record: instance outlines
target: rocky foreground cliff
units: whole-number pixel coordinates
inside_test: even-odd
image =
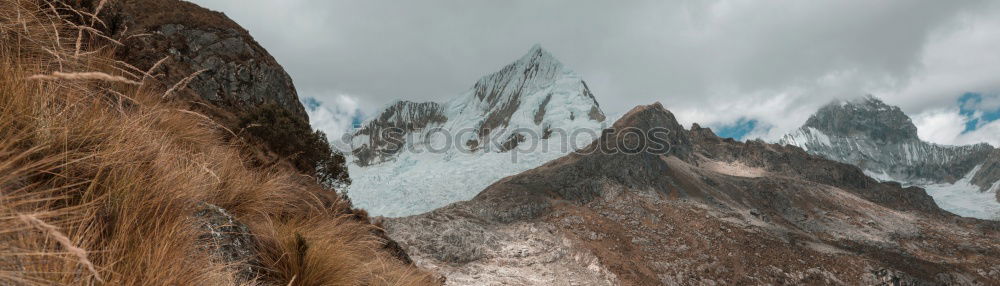
[[[682,128],[670,112],[658,104],[634,108],[613,125],[613,130],[660,128],[670,130],[668,153],[600,152],[600,147],[635,139],[616,133],[602,137],[587,148],[491,185],[472,200],[456,203],[425,214],[388,220],[389,234],[406,248],[417,264],[445,274],[449,284],[642,285],[719,285],[793,284],[824,285],[992,285],[1000,283],[1000,223],[959,217],[942,211],[922,189],[875,181],[858,168],[812,155],[799,148],[752,141],[744,143],[718,137],[703,127]]]
[[[186,2],[169,0],[85,1],[0,0],[0,165],[0,285],[434,285],[440,282],[411,264],[408,257],[361,210],[356,210],[330,186],[347,181],[343,157],[330,150],[324,135],[311,130],[288,74],[245,31],[223,15]]]

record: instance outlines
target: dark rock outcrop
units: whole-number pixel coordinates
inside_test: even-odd
[[[980,168],[976,174],[972,178],[971,183],[977,186],[980,186],[982,190],[988,190],[991,188],[997,192],[998,200],[1000,202],[1000,149],[993,149],[992,152],[985,154],[981,157],[977,158]]]
[[[237,280],[242,283],[248,283],[254,281],[261,273],[260,263],[256,255],[256,241],[248,227],[219,207],[211,204],[203,203],[202,208],[194,214],[199,221],[202,228],[202,234],[198,237],[204,249],[213,255],[222,263],[228,266],[235,275]]]
[[[210,117],[213,122],[229,130],[226,135],[235,135],[250,145],[251,157],[256,165],[286,165],[313,177],[335,178],[342,182],[348,182],[343,156],[329,147],[325,135],[312,133],[307,115],[299,99],[291,78],[277,61],[244,29],[224,15],[185,1],[163,0],[87,1],[67,3],[81,11],[94,11],[101,5],[97,20],[64,11],[66,19],[97,29],[113,41],[114,57],[131,67],[121,70],[130,77],[137,78],[154,92],[162,92],[165,99],[187,104],[187,108]],[[262,132],[247,132],[246,118],[265,112],[273,113],[275,106],[285,118],[269,123],[273,125],[286,124],[278,129],[288,129],[280,143],[254,135]],[[319,164],[295,154],[310,154],[328,153],[330,158],[323,158]],[[317,173],[318,169],[341,173]],[[306,126],[305,131],[300,131],[299,125]],[[284,142],[300,142],[290,146]],[[322,150],[310,150],[318,145]]]
[[[270,54],[251,37],[247,31],[221,13],[208,10],[186,1],[128,0],[124,1],[108,1],[100,15],[106,24],[107,34],[114,38],[121,39],[122,46],[116,49],[117,57],[156,78],[165,91],[193,76],[183,88],[173,90],[189,99],[202,99],[213,105],[230,111],[249,110],[266,103],[276,104],[308,121],[306,113],[299,100],[291,78]]]
[[[440,104],[431,102],[421,103],[406,101],[396,101],[376,117],[367,122],[354,133],[354,137],[364,140],[352,151],[359,165],[364,166],[381,162],[387,160],[400,151],[407,136],[416,131],[426,128],[431,125],[445,123],[448,119],[444,113]]]
[[[282,67],[248,32],[222,13],[209,10],[189,2],[177,0],[143,0],[99,1],[85,0],[65,3],[79,11],[97,11],[98,20],[62,9],[65,18],[88,27],[92,26],[113,42],[114,57],[129,67],[121,70],[130,77],[137,78],[154,92],[162,92],[165,99],[186,103],[189,109],[208,116],[214,123],[229,130],[225,135],[234,135],[251,147],[248,152],[255,165],[282,165],[318,179],[324,185],[341,187],[350,183],[343,155],[330,147],[326,135],[312,130],[307,114],[299,99],[291,78]],[[263,114],[277,114],[282,117],[266,123],[273,130],[246,130],[263,128],[251,121]],[[266,138],[260,134],[277,135],[282,138]],[[93,33],[82,33],[89,37]]]

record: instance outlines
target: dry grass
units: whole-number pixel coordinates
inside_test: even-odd
[[[428,274],[399,262],[381,249],[382,242],[372,234],[373,226],[346,211],[347,205],[331,192],[291,172],[277,167],[262,170],[248,167],[243,145],[226,140],[228,133],[208,118],[163,101],[163,91],[152,90],[144,82],[152,79],[144,73],[134,74],[110,56],[116,44],[102,35],[89,35],[94,31],[70,25],[50,12],[50,5],[32,0],[0,0],[0,201],[0,285],[230,285],[239,283],[289,285],[433,285]],[[249,226],[258,241],[258,258],[264,271],[256,281],[234,282],[231,270],[199,245],[200,226],[194,215],[202,202],[220,206]],[[73,42],[82,29],[81,43]]]

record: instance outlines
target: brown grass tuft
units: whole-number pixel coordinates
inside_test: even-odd
[[[207,71],[207,69],[204,69],[197,71],[184,78],[178,82],[162,94],[162,98],[166,98],[178,90],[184,89],[190,81],[200,74]],[[155,69],[155,64],[154,67]]]
[[[70,240],[70,239],[60,232],[59,232],[57,227],[46,223],[33,215],[24,215],[22,214],[17,217],[25,223],[37,228],[53,238],[68,252],[74,255],[78,258],[80,264],[84,265],[94,277],[94,279],[102,283],[105,282],[95,268],[88,258],[87,251],[74,245]]]
[[[427,273],[403,264],[384,251],[372,225],[348,213],[349,205],[332,192],[289,170],[276,167],[265,169],[250,167],[247,147],[209,118],[162,99],[162,92],[130,79],[112,57],[116,44],[91,28],[74,27],[55,15],[56,6],[32,0],[0,0],[0,201],[0,285],[234,285],[238,284],[323,285],[435,285]],[[235,280],[234,268],[207,250],[199,236],[205,232],[195,214],[204,203],[218,206],[249,227],[259,246],[252,249],[260,263],[259,277],[251,281]],[[82,31],[87,32],[80,45],[59,43],[58,38]],[[80,13],[92,26],[100,9],[91,13]]]
[[[119,82],[134,85],[141,85],[141,83],[134,81],[122,76],[115,76],[100,72],[81,72],[67,73],[55,71],[48,75],[33,75],[27,78],[30,80],[100,80],[112,82]]]

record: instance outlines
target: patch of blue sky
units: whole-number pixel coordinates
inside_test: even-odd
[[[738,140],[743,140],[749,134],[758,128],[760,122],[755,119],[750,119],[742,118],[731,124],[719,126],[714,128],[717,135],[723,138],[732,138]]]
[[[971,132],[990,122],[1000,119],[1000,94],[992,95],[986,95],[979,93],[968,92],[962,95],[957,101],[959,108],[960,115],[964,116],[967,120],[963,133]]]
[[[314,111],[318,109],[322,104],[321,102],[316,99],[312,97],[305,97],[301,99],[301,102],[307,110],[312,111]]]

